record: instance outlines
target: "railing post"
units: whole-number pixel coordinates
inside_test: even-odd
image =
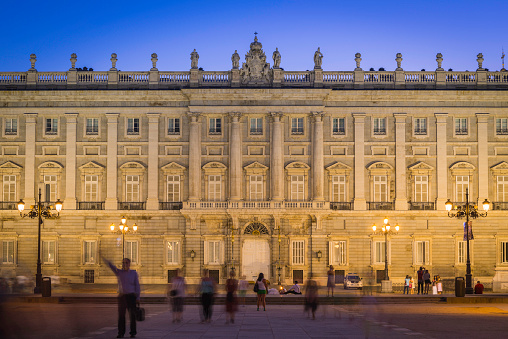
[[[314,68],[314,72],[313,73],[314,75],[313,87],[318,88],[324,87],[323,86],[323,72],[321,68]]]
[[[149,72],[149,89],[158,89],[160,80],[159,73],[158,69],[156,67],[156,63],[158,60],[157,55],[156,53],[152,53],[151,58],[152,63],[152,67]]]
[[[479,89],[485,89],[487,86],[487,73],[485,69],[478,69],[476,73],[476,88]]]
[[[111,89],[116,89],[118,85],[118,71],[116,67],[117,58],[117,54],[112,52],[111,57],[112,66],[108,72],[108,88]]]
[[[199,79],[200,73],[198,69],[191,68],[190,71],[190,76],[189,80],[190,86],[191,88],[195,88],[199,86]]]
[[[395,71],[395,84],[394,82],[395,88],[405,88],[405,72],[402,70],[398,71]]]
[[[71,68],[68,70],[67,75],[67,86],[71,85],[73,87],[72,85],[77,85],[77,71],[75,67],[75,64],[77,60],[77,56],[74,52],[73,54],[72,52],[70,60],[71,62]]]
[[[282,86],[283,74],[283,70],[279,68],[274,68],[273,71],[273,87],[275,88],[279,88]]]
[[[364,71],[360,68],[359,70],[358,68],[354,70],[354,89],[363,89],[364,87]]]
[[[232,69],[230,72],[230,86],[235,88],[240,87],[240,73],[239,69]]]

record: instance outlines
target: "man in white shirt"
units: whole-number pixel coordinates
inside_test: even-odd
[[[283,293],[286,294],[290,294],[288,293],[295,294],[302,294],[299,286],[297,281],[293,282],[296,283],[287,291]]]

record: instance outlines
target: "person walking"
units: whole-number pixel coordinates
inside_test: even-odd
[[[229,322],[234,323],[235,315],[236,310],[237,312],[237,299],[236,292],[238,288],[238,280],[235,279],[235,271],[231,269],[229,279],[227,279],[225,289],[226,287],[226,313],[227,311],[226,320],[226,324]]]
[[[209,270],[204,268],[203,274],[200,285],[201,301],[202,309],[202,322],[206,322],[211,323],[212,311],[213,300],[215,289],[215,282],[209,276]]]
[[[139,278],[137,272],[133,270],[130,270],[130,264],[131,262],[129,258],[123,258],[122,263],[122,269],[118,269],[113,263],[103,257],[104,262],[106,263],[117,277],[119,289],[118,304],[118,333],[117,338],[123,338],[126,330],[126,310],[129,314],[130,324],[130,337],[134,339],[137,333],[135,312],[136,308],[140,301],[140,289]]]
[[[331,264],[327,273],[327,296],[329,296],[331,290],[331,295],[333,298],[333,294],[335,285],[335,275],[334,268]]]
[[[410,279],[408,275],[406,275],[406,277],[404,281],[404,287],[403,294],[409,294],[410,284]]]
[[[266,310],[266,296],[268,289],[268,285],[263,273],[260,273],[255,283],[257,288],[256,287],[257,293],[257,311],[259,311],[259,306],[262,305],[264,309],[265,312]]]
[[[431,283],[430,276],[430,274],[428,270],[425,270],[423,275],[423,279],[425,283],[425,293],[423,294],[428,294]]]
[[[181,270],[177,268],[176,275],[172,280],[171,284],[168,289],[168,296],[172,306],[173,323],[180,323],[182,319],[184,303],[186,284],[184,277],[181,276]]]
[[[419,295],[421,290],[422,295],[424,291],[423,284],[423,276],[424,272],[423,267],[420,267],[418,271],[417,270],[418,284],[418,293]]]
[[[315,313],[317,309],[318,303],[318,285],[316,281],[312,279],[312,275],[305,285],[305,311],[307,312],[310,310],[312,313],[312,319],[315,320]]]
[[[244,274],[240,279],[238,287],[239,291],[239,297],[242,303],[243,307],[245,307],[245,299],[248,287],[248,282],[246,281],[246,277]]]

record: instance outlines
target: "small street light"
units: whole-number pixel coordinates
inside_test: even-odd
[[[128,233],[136,233],[138,228],[138,226],[134,223],[132,226],[132,231],[126,223],[128,219],[124,216],[122,216],[121,219],[121,223],[118,227],[118,229],[116,229],[116,227],[114,223],[110,224],[110,229],[112,233],[122,234],[122,260],[125,256],[124,246],[125,240],[125,234]]]
[[[472,231],[472,221],[469,219],[476,219],[480,217],[486,217],[487,213],[490,208],[490,203],[486,198],[482,204],[485,212],[479,212],[477,206],[470,204],[469,199],[469,194],[467,188],[465,193],[466,201],[464,205],[460,206],[455,206],[455,210],[453,204],[449,198],[445,204],[445,206],[447,211],[450,218],[455,218],[459,219],[466,218],[466,222],[464,224],[464,236],[467,245],[466,249],[467,253],[466,266],[466,285],[465,294],[473,294],[472,277],[471,271],[470,254],[470,249],[469,240],[474,239]],[[454,212],[451,212],[453,208]]]
[[[385,241],[385,270],[384,279],[387,283],[382,284],[382,292],[392,292],[391,283],[389,278],[388,265],[388,253],[387,240],[388,234],[393,235],[398,233],[400,227],[397,223],[394,230],[391,229],[391,225],[389,223],[389,219],[385,218],[383,221],[383,226],[379,231],[375,223],[371,226],[374,234],[379,234],[384,235]],[[385,285],[384,287],[383,289],[383,285]]]
[[[43,218],[46,219],[55,219],[59,217],[59,214],[63,207],[63,203],[58,198],[54,206],[50,205],[43,205],[41,201],[41,190],[39,187],[38,200],[35,205],[30,207],[30,211],[24,214],[25,204],[21,198],[17,205],[21,218],[28,217],[33,219],[38,218],[38,249],[37,262],[36,285],[34,289],[34,294],[38,294],[42,292],[41,290],[42,284],[41,259],[41,226],[43,222]]]

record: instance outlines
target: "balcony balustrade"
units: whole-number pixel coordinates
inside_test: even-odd
[[[118,202],[118,209],[121,210],[145,210],[145,202]]]
[[[7,202],[4,201],[0,202],[0,210],[18,210],[17,204],[19,203],[17,202]]]
[[[367,202],[369,211],[370,210],[394,210],[394,202]]]
[[[492,202],[492,210],[508,210],[508,202]]]
[[[411,202],[411,201],[408,203],[410,211],[411,210],[433,210],[435,209],[435,205],[434,202]]]
[[[104,202],[78,202],[78,210],[104,210]]]
[[[335,210],[351,210],[352,208],[352,203],[350,202],[330,202],[330,209]]]
[[[183,203],[181,202],[160,202],[160,210],[179,210],[183,208]]]

